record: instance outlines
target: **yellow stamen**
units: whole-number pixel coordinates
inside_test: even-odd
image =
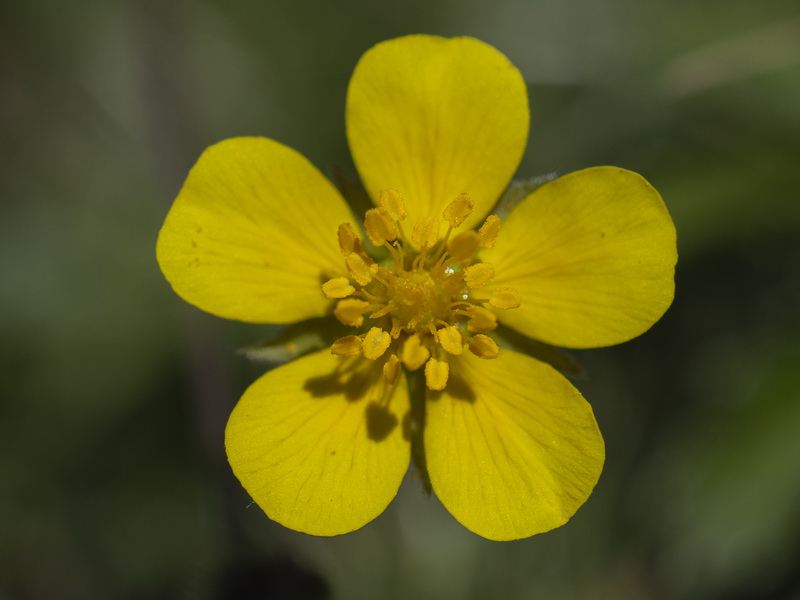
[[[480,247],[480,240],[478,235],[472,230],[467,230],[460,233],[450,240],[447,246],[447,250],[454,260],[463,263],[469,263]]]
[[[384,364],[383,369],[383,373],[388,383],[393,385],[397,381],[400,371],[400,361],[396,354],[391,354],[388,359]]]
[[[492,331],[497,328],[497,317],[493,311],[477,306],[472,306],[467,312],[469,319],[467,323],[467,330],[471,332],[480,332],[484,333]]]
[[[483,334],[476,334],[472,339],[469,346],[469,350],[478,357],[486,359],[493,359],[497,357],[499,353],[499,348],[496,342],[491,338]]]
[[[456,326],[448,326],[437,331],[437,340],[444,350],[451,354],[458,355],[463,352],[464,340],[460,329]]]
[[[351,336],[342,337],[333,342],[331,349],[331,354],[342,356],[355,356],[361,354],[362,343],[362,339],[358,336],[351,335]]]
[[[467,193],[463,192],[443,210],[443,218],[454,228],[458,228],[471,213],[474,206],[474,204]]]
[[[430,248],[434,246],[439,239],[440,222],[433,217],[424,217],[416,223],[412,231],[412,241],[421,248]]]
[[[420,336],[417,334],[413,334],[406,339],[402,347],[400,357],[403,364],[408,370],[413,371],[419,369],[427,361],[430,356],[430,350],[421,344]]]
[[[425,365],[425,373],[426,385],[430,390],[439,391],[443,390],[446,386],[449,375],[449,367],[448,362],[440,361],[432,357]]]
[[[371,319],[377,319],[386,315],[392,312],[396,308],[393,302],[389,302],[388,304],[376,311],[369,315]]]
[[[490,283],[494,277],[495,273],[493,266],[489,263],[483,262],[485,263],[477,263],[467,267],[463,270],[464,280],[467,286],[471,289],[478,289]]]
[[[342,254],[346,256],[354,252],[361,252],[361,247],[360,240],[350,223],[342,223],[338,229],[338,235],[339,247]]]
[[[475,261],[480,249],[494,247],[501,221],[494,215],[488,217],[479,231],[466,230],[456,234],[455,230],[468,219],[473,208],[472,199],[464,192],[448,204],[440,217],[426,216],[413,224],[410,243],[400,224],[407,216],[404,200],[397,190],[380,191],[377,206],[366,211],[364,224],[371,246],[387,248],[380,266],[365,252],[357,230],[347,223],[338,226],[339,248],[343,255],[348,277],[337,277],[324,282],[322,289],[326,297],[337,300],[333,315],[344,325],[362,328],[367,333],[339,338],[331,347],[331,353],[346,356],[360,355],[367,359],[380,362],[386,382],[393,386],[401,375],[401,369],[412,371],[424,368],[426,387],[432,390],[444,390],[449,380],[449,356],[463,354],[467,348],[479,358],[494,359],[500,351],[496,342],[486,334],[498,328],[497,309],[511,309],[520,305],[521,298],[513,288],[490,286],[495,278],[494,264]]]
[[[372,327],[365,336],[363,341],[362,350],[365,357],[371,360],[375,360],[384,354],[390,344],[392,339],[389,333],[378,327]]]
[[[501,223],[499,217],[496,215],[489,215],[484,223],[481,227],[478,233],[482,247],[489,248],[493,248],[495,244],[499,231]]]
[[[513,288],[503,287],[498,287],[493,290],[492,296],[489,300],[489,304],[495,308],[502,309],[510,309],[519,307],[521,303],[521,299],[518,293]]]
[[[322,290],[325,296],[330,299],[335,299],[346,298],[355,292],[355,288],[350,283],[346,277],[339,277],[330,280],[322,284]]]
[[[374,208],[368,210],[365,215],[365,228],[370,241],[377,247],[381,246],[386,242],[396,239],[396,227],[395,222],[387,212],[381,208]]]
[[[346,257],[345,262],[349,272],[359,285],[364,286],[368,284],[373,279],[373,269],[370,267],[374,266],[377,272],[377,265],[370,259],[360,254],[353,252]]]
[[[363,300],[353,298],[349,298],[338,301],[333,315],[342,323],[354,327],[360,327],[363,323],[364,318],[363,315],[369,310],[370,304]]]
[[[381,191],[379,195],[379,206],[390,216],[393,221],[398,222],[404,220],[406,216],[406,211],[402,197],[398,191],[393,189]]]

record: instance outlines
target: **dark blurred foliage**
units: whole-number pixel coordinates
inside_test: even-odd
[[[122,598],[473,598],[774,600],[800,598],[800,139],[800,10],[795,2],[728,0],[542,0],[366,2],[85,0],[72,3],[11,0],[0,12],[0,600]],[[183,304],[170,290],[153,260],[159,226],[188,169],[205,146],[235,135],[268,135],[303,152],[323,170],[353,172],[344,135],[343,104],[349,76],[360,54],[379,40],[413,32],[476,36],[505,52],[529,81],[533,128],[521,178],[610,163],[640,172],[662,193],[678,227],[680,259],[675,304],[648,334],[620,347],[576,353],[589,375],[575,382],[594,406],[609,449],[606,468],[596,492],[567,526],[532,539],[502,544],[485,541],[462,529],[434,499],[425,499],[412,473],[386,514],[356,533],[327,540],[291,532],[269,521],[238,486],[225,463],[221,431],[237,396],[264,370],[234,352],[270,333],[270,328],[223,322]]]

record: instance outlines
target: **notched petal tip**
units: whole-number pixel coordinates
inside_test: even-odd
[[[439,216],[447,204],[465,190],[475,203],[474,210],[460,225],[471,227],[490,210],[508,184],[521,159],[526,144],[529,125],[527,90],[523,77],[505,56],[491,46],[473,38],[446,38],[424,35],[412,35],[379,43],[364,54],[355,69],[348,88],[346,114],[348,140],[356,167],[371,197],[378,200],[380,192],[390,186],[403,192],[408,218],[414,223],[427,216]],[[453,223],[460,221],[461,211],[453,215]]]

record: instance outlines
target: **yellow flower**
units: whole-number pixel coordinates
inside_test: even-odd
[[[269,517],[289,528],[321,536],[353,531],[378,516],[393,499],[408,468],[414,436],[424,442],[424,462],[435,494],[460,523],[483,537],[499,540],[522,538],[560,526],[585,502],[600,476],[605,449],[591,409],[577,390],[549,365],[497,344],[492,336],[499,323],[548,344],[578,349],[619,344],[644,332],[661,317],[672,301],[676,256],[674,227],[659,194],[639,175],[614,167],[591,168],[562,177],[530,193],[501,223],[496,215],[485,217],[515,174],[527,140],[529,116],[525,83],[516,68],[497,50],[475,39],[414,35],[377,44],[360,59],[349,85],[346,114],[347,134],[356,167],[375,206],[364,215],[366,239],[340,193],[302,155],[275,141],[259,138],[234,138],[208,148],[191,171],[161,230],[156,253],[163,273],[181,298],[217,316],[255,323],[290,323],[330,314],[353,329],[331,346],[268,372],[249,387],[230,416],[225,444],[234,473]],[[417,388],[425,399],[421,412],[415,412],[411,401]]]

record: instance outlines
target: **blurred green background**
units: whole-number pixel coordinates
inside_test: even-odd
[[[800,599],[800,9],[796,1],[690,0],[372,1],[143,0],[58,2],[10,0],[0,13],[0,600],[182,598],[701,599]],[[352,173],[343,120],[346,85],[359,55],[379,40],[417,32],[475,36],[499,48],[518,66],[529,84],[533,126],[520,177],[611,163],[640,172],[661,192],[677,224],[680,256],[675,305],[647,335],[619,347],[577,353],[589,375],[576,383],[593,405],[608,447],[607,465],[595,493],[569,524],[553,532],[518,542],[490,543],[465,530],[409,476],[395,502],[374,522],[353,534],[325,540],[291,532],[269,521],[241,489],[226,465],[221,439],[226,417],[239,395],[265,368],[245,361],[235,350],[268,334],[268,328],[224,322],[179,301],[160,274],[153,254],[158,229],[189,168],[207,145],[238,134],[270,136],[304,153],[326,173],[336,165]]]

